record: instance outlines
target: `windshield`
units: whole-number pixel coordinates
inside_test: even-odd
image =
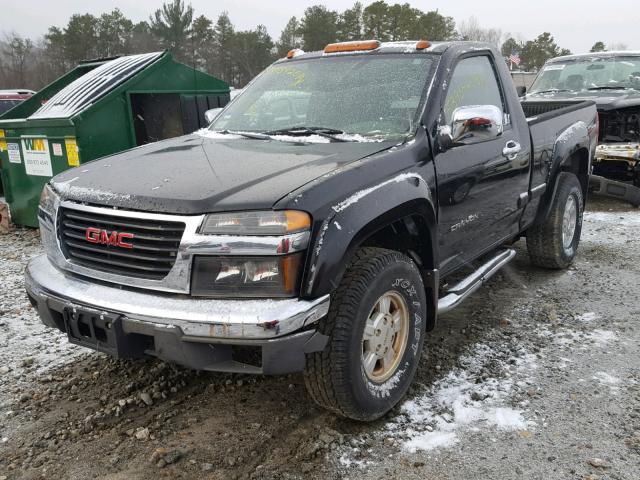
[[[434,58],[428,54],[427,55],[348,55],[277,63],[265,70],[212,124],[210,128],[217,131],[266,132],[284,131],[304,127],[330,129],[339,132],[375,137],[401,136],[412,132],[427,90],[425,86],[431,73]]]
[[[532,86],[531,93],[556,90],[565,91],[576,91],[606,89],[633,89],[640,90],[640,56],[614,56],[610,57],[590,57],[546,64]]]

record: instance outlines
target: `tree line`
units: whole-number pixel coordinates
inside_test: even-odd
[[[273,61],[284,56],[291,48],[301,48],[308,51],[319,50],[330,42],[374,38],[385,42],[410,39],[486,41],[499,47],[507,59],[514,51],[522,58],[521,70],[538,70],[548,58],[571,53],[556,44],[552,35],[547,32],[530,41],[520,41],[498,29],[484,28],[473,17],[456,25],[453,18],[441,14],[438,10],[423,11],[408,4],[390,4],[384,1],[376,1],[365,7],[359,1],[341,13],[318,4],[305,9],[302,17],[291,17],[276,41],[272,38],[263,24],[248,30],[237,30],[226,12],[213,19],[195,13],[193,7],[182,0],[172,0],[151,13],[147,20],[135,22],[125,17],[118,8],[98,16],[90,14],[73,14],[65,27],[51,26],[40,39],[26,38],[14,32],[5,33],[0,41],[0,88],[41,88],[77,65],[79,61],[167,49],[180,61],[218,77],[237,87],[242,87]],[[593,48],[606,48],[601,41]]]

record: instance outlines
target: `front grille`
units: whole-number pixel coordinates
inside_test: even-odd
[[[162,279],[169,273],[175,262],[179,246],[185,227],[185,223],[117,216],[61,207],[58,220],[58,234],[62,251],[67,259],[78,265],[97,270],[127,276],[150,279]],[[94,243],[88,241],[86,236],[88,228],[104,230],[107,237],[113,232],[134,234],[125,241],[133,248],[125,248],[111,244],[107,241]]]

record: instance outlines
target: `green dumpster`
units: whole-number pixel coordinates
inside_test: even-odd
[[[229,100],[229,87],[227,83],[175,61],[168,51],[84,62],[24,102],[0,117],[0,149],[1,181],[13,224],[37,227],[37,209],[42,188],[51,177],[63,171],[101,157],[148,143],[189,133],[207,125],[204,114],[207,110],[224,106]]]

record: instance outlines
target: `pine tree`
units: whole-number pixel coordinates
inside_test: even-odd
[[[213,43],[214,60],[213,71],[216,76],[228,82],[233,82],[234,68],[232,53],[235,31],[227,12],[223,12],[219,17],[214,28]]]
[[[301,47],[302,40],[299,33],[299,23],[295,16],[290,18],[285,27],[282,31],[279,39],[276,45],[276,53],[279,58],[285,57],[288,52],[292,49]]]
[[[337,12],[329,10],[326,7],[318,5],[307,8],[301,21],[300,26],[300,31],[303,41],[303,47],[305,51],[321,50],[329,43],[335,42],[337,38],[337,24],[338,16]]]
[[[363,12],[363,18],[364,36],[367,38],[376,39],[382,41],[387,41],[390,39],[389,24],[389,6],[383,1],[376,1],[365,8]]]
[[[98,18],[90,14],[79,15],[78,13],[71,16],[66,28],[64,30],[64,46],[65,56],[71,65],[75,65],[82,60],[92,59],[103,55],[96,49],[97,41]]]
[[[214,54],[214,37],[213,22],[202,14],[193,21],[190,37],[191,59],[191,65],[197,68],[208,72],[211,71]]]
[[[339,16],[337,37],[341,41],[352,41],[362,39],[363,33],[363,7],[360,2],[356,2],[352,8],[346,10]]]
[[[115,8],[112,12],[102,14],[97,21],[97,46],[98,56],[107,57],[129,53],[129,49],[131,44],[131,38],[133,30],[133,23],[123,15],[119,9]]]
[[[150,16],[150,29],[153,34],[160,39],[164,48],[170,49],[178,59],[188,58],[188,39],[193,18],[193,8],[191,5],[185,6],[182,0],[173,0],[173,3],[163,3],[162,8],[155,11],[154,15]]]

